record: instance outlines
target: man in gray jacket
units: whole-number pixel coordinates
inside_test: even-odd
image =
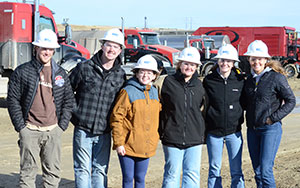
[[[100,188],[107,187],[107,175],[111,146],[111,132],[109,124],[109,119],[113,106],[116,97],[123,85],[126,77],[125,72],[121,67],[121,59],[120,55],[124,46],[124,37],[119,29],[110,29],[100,41],[102,44],[102,49],[97,52],[91,59],[77,65],[70,75],[70,79],[75,95],[77,106],[73,113],[71,121],[75,127],[74,131],[73,150],[75,181],[76,187],[86,188],[95,187]]]
[[[43,175],[43,187],[58,187],[60,179],[61,135],[63,131],[67,129],[75,101],[71,86],[67,75],[63,69],[55,63],[52,59],[55,49],[59,47],[56,34],[51,30],[45,29],[38,34],[37,40],[32,43],[34,46],[34,56],[32,60],[17,67],[15,71],[11,75],[8,87],[8,96],[7,98],[9,114],[16,131],[19,132],[19,139],[18,143],[20,148],[20,187],[35,188],[35,180],[38,168],[38,158],[40,158]]]

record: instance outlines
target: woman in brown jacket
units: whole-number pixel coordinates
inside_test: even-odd
[[[135,183],[135,188],[141,188],[145,186],[145,176],[148,168],[149,158],[155,155],[156,150],[159,139],[158,128],[159,118],[159,114],[161,106],[159,102],[157,89],[152,84],[158,73],[156,60],[150,55],[146,55],[140,58],[133,70],[135,74],[133,78],[130,79],[120,93],[110,119],[112,131],[113,143],[113,149],[116,149],[118,154],[123,176],[123,188],[133,188],[133,179]]]

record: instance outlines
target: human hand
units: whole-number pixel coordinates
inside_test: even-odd
[[[269,125],[273,124],[272,120],[268,117],[266,120],[266,124]]]
[[[120,146],[116,148],[117,153],[122,156],[125,156],[126,152],[124,146]]]

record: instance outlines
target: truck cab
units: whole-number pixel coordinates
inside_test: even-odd
[[[201,35],[199,36],[189,36],[188,38],[189,42],[188,42],[190,46],[196,47],[199,51],[202,64],[199,68],[199,73],[201,76],[205,76],[209,74],[210,70],[214,65],[216,61],[217,60],[211,59],[216,56],[218,52],[218,49],[225,44],[230,44],[229,38],[227,35],[219,36],[211,36]]]
[[[70,30],[68,24],[66,28],[66,36],[59,36],[56,24],[53,16],[53,12],[44,6],[38,6],[38,11],[36,11],[36,5],[28,3],[8,2],[0,2],[0,18],[1,16],[0,25],[0,53],[1,51],[0,60],[0,72],[2,76],[9,76],[12,71],[19,65],[32,59],[32,49],[33,45],[31,43],[36,35],[37,32],[46,29],[50,29],[58,34],[59,44],[62,46],[56,50],[53,59],[59,64],[68,61],[66,57],[70,58],[76,56],[87,59],[90,55],[87,49],[70,39]],[[34,26],[38,21],[37,28]]]
[[[167,46],[161,45],[158,37],[158,34],[152,30],[148,29],[126,29],[124,30],[125,40],[125,64],[128,63],[133,62],[137,62],[138,59],[144,55],[149,54],[150,54],[160,63],[159,67],[171,67],[176,64],[176,60],[179,55],[179,50],[172,48]]]

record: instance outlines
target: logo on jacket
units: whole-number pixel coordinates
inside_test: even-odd
[[[59,75],[55,77],[55,84],[60,87],[62,87],[63,86],[65,81],[62,76]]]

